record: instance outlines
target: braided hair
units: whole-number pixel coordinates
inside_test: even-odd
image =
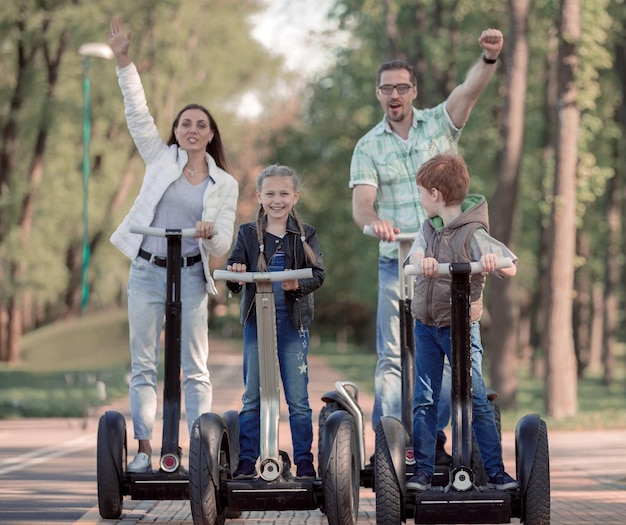
[[[275,164],[267,167],[256,177],[256,190],[260,193],[265,179],[272,176],[290,177],[293,183],[294,191],[299,191],[300,183],[300,179],[295,170],[289,167]],[[259,245],[259,256],[258,260],[257,271],[262,272],[267,271],[267,261],[265,256],[264,235],[264,220],[266,213],[261,203],[257,215],[257,233]],[[312,265],[317,264],[317,256],[307,242],[304,226],[294,207],[291,212],[291,216],[295,219],[300,233],[300,237],[307,262]]]

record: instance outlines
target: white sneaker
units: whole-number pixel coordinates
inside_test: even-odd
[[[127,467],[127,472],[136,473],[152,472],[151,457],[146,454],[147,453],[139,452],[135,457],[131,463]]]

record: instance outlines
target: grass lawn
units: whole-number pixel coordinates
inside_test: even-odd
[[[92,408],[128,394],[127,374],[129,366],[128,331],[126,310],[98,314],[48,326],[27,334],[22,340],[22,361],[19,365],[10,367],[0,362],[0,419],[14,417],[80,417],[89,413]]]
[[[120,310],[92,315],[43,328],[26,335],[22,341],[22,364],[12,367],[0,362],[0,419],[14,417],[81,417],[95,407],[128,394],[127,378],[129,365],[128,332],[126,310]],[[615,383],[608,388],[597,375],[579,380],[578,389],[579,412],[576,417],[556,421],[545,416],[543,381],[531,378],[522,366],[518,396],[518,410],[501,412],[503,430],[514,430],[517,421],[526,413],[539,413],[546,420],[549,429],[595,429],[626,428],[626,368],[624,362],[625,346],[621,344],[614,371]],[[323,355],[332,367],[340,371],[342,376],[357,383],[362,391],[373,392],[373,379],[376,362],[376,354],[348,346],[341,352],[335,344],[324,343],[310,350],[313,354]],[[102,397],[104,384],[107,398]]]
[[[549,430],[581,430],[626,428],[626,385],[625,346],[620,344],[614,372],[614,385],[606,386],[599,375],[582,378],[578,384],[578,416],[556,420],[546,415],[544,403],[544,385],[542,380],[531,378],[525,366],[520,373],[518,396],[518,409],[501,412],[502,429],[506,431],[513,431],[520,418],[528,413],[538,413],[546,422]],[[353,348],[338,354],[335,345],[323,344],[313,352],[325,355],[331,367],[341,370],[346,379],[356,382],[362,390],[373,392],[373,376],[377,360],[375,352],[363,353]]]

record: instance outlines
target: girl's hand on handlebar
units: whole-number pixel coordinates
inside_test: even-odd
[[[196,241],[201,238],[204,239],[211,239],[213,236],[214,223],[206,221],[196,221],[196,235],[195,239]]]
[[[240,273],[246,272],[247,270],[246,264],[242,263],[235,263],[231,265],[227,265],[227,270],[230,271]],[[238,284],[242,286],[246,283],[244,282],[239,280]]]
[[[284,291],[294,291],[299,289],[299,282],[296,278],[292,280],[286,280],[282,282],[281,286]],[[285,270],[288,271],[290,270]]]

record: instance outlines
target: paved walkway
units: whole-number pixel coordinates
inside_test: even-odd
[[[626,429],[617,431],[549,432],[551,472],[551,525],[593,524],[598,525],[623,525],[626,521]],[[141,501],[125,498],[121,520],[101,520],[96,507],[87,513],[78,523],[84,525],[166,523],[184,525],[193,525],[188,501]],[[242,354],[216,342],[211,342],[211,360],[214,377],[214,412],[221,413],[230,409],[239,409],[242,390],[240,367]],[[266,525],[273,524],[314,525],[327,523],[325,516],[318,510],[313,511],[245,512],[240,518],[227,520],[227,525]],[[315,435],[317,435],[317,418],[322,405],[321,396],[333,387],[335,381],[343,379],[318,356],[310,356],[310,378],[309,393],[314,416]],[[375,495],[371,489],[361,488],[358,525],[375,524]],[[362,391],[358,400],[366,415],[366,458],[373,454],[374,436],[369,424],[373,398]],[[504,433],[503,440],[505,466],[510,473],[515,472],[513,433]],[[281,412],[280,447],[291,454],[291,443],[286,412]],[[185,425],[181,425],[180,441],[186,455],[187,434]],[[128,413],[127,400],[121,400],[114,408]],[[134,452],[134,443],[130,441],[132,433],[129,437],[129,456]],[[155,429],[155,436],[161,436],[160,429]],[[516,518],[510,523],[520,523]],[[158,450],[157,442],[152,445]]]

